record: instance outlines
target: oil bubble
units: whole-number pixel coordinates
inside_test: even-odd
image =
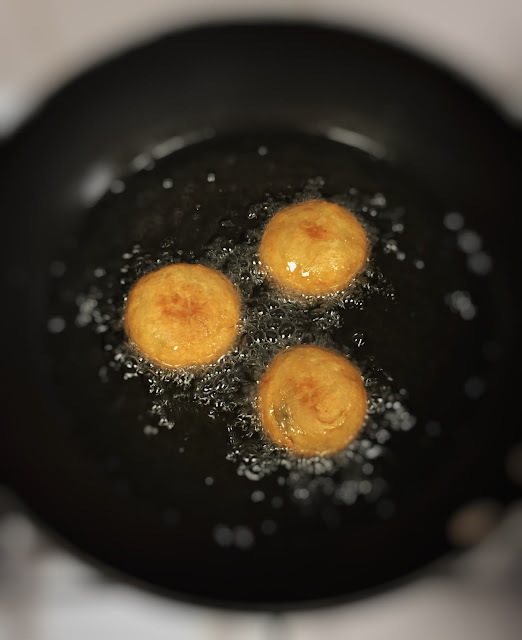
[[[47,324],[47,328],[50,333],[56,334],[60,333],[65,329],[66,323],[64,319],[60,317],[53,317],[49,319]]]
[[[490,272],[492,268],[492,258],[485,252],[478,252],[471,255],[467,258],[467,263],[469,270],[473,273],[477,275],[484,276]]]
[[[277,528],[277,525],[275,521],[271,520],[267,520],[263,521],[261,526],[261,530],[263,534],[268,536],[272,535],[276,532]]]
[[[478,252],[482,246],[482,242],[481,238],[478,233],[472,230],[462,230],[457,237],[457,242],[460,249],[464,252],[468,254],[472,254]]]
[[[448,212],[444,217],[443,221],[444,225],[448,230],[453,231],[458,231],[463,227],[464,223],[464,218],[460,213],[456,212]]]
[[[466,380],[464,387],[464,391],[465,395],[471,399],[476,399],[480,398],[483,394],[485,390],[485,383],[480,377],[473,376]]]
[[[119,194],[125,191],[125,184],[122,180],[116,179],[111,183],[110,187],[110,191],[114,194]]]
[[[144,434],[149,436],[158,434],[159,430],[157,427],[150,425],[146,425],[143,430]]]
[[[50,265],[49,270],[51,275],[56,278],[63,276],[66,270],[66,266],[64,262],[59,260],[54,260]]]
[[[440,435],[441,431],[441,426],[439,422],[434,420],[431,420],[426,423],[425,430],[428,435],[432,437],[436,437]]]
[[[234,541],[234,534],[232,530],[226,525],[219,524],[214,527],[213,531],[213,535],[215,542],[219,545],[223,547],[228,547],[232,545]]]
[[[254,545],[255,539],[251,529],[245,526],[237,526],[234,531],[234,541],[236,546],[241,550],[246,550],[250,548]]]
[[[453,312],[459,314],[463,320],[472,320],[476,317],[477,310],[471,298],[471,294],[466,291],[457,290],[445,296],[446,303]]]

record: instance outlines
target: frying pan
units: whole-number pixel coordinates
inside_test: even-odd
[[[85,72],[51,97],[1,149],[2,271],[2,392],[1,467],[3,477],[40,521],[92,561],[169,595],[220,605],[277,608],[354,596],[409,576],[453,548],[447,534],[447,519],[462,505],[482,496],[506,502],[517,493],[504,472],[505,457],[519,437],[516,421],[519,345],[519,197],[520,135],[485,98],[451,73],[394,46],[358,34],[309,24],[259,23],[206,26],[176,33],[124,53]],[[239,398],[251,393],[264,366],[288,341],[271,342],[268,324],[258,324],[277,306],[294,332],[293,343],[322,341],[352,357],[369,380],[374,412],[353,449],[328,465],[318,460],[313,468],[269,448],[251,415],[238,424],[238,403],[227,403],[227,385],[206,404],[196,397],[202,382],[162,380],[160,374],[142,370],[122,350],[118,366],[113,353],[125,344],[118,315],[131,282],[155,265],[181,260],[214,262],[240,284],[247,323],[240,346],[216,379],[228,380]],[[366,227],[372,242],[371,266],[361,283],[332,309],[288,306],[250,274],[241,285],[242,255],[253,257],[260,230],[276,208],[306,197],[321,197],[348,204]],[[151,408],[153,392],[166,399],[164,421]],[[252,341],[252,322],[262,333]],[[255,467],[256,451],[265,467]]]

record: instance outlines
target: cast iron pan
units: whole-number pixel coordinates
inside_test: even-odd
[[[517,438],[518,357],[520,200],[516,180],[520,157],[519,134],[480,96],[454,76],[406,52],[359,35],[311,25],[240,24],[196,29],[171,35],[95,67],[60,90],[10,139],[1,154],[2,266],[2,394],[1,465],[5,478],[37,517],[90,558],[164,592],[214,604],[273,607],[356,595],[411,574],[451,548],[445,532],[448,518],[461,505],[481,496],[507,501],[516,493],[504,474],[504,458]],[[201,380],[168,380],[134,359],[125,344],[120,319],[126,293],[136,278],[156,266],[182,260],[213,264],[229,275],[243,292],[245,325],[236,350]],[[366,376],[372,404],[367,426],[351,448],[336,458],[305,463],[270,448],[257,427],[250,402],[259,375],[277,350],[303,342],[325,344],[352,357]],[[255,251],[263,225],[280,206],[308,197],[322,197],[350,205],[372,238],[372,260],[357,286],[332,305],[300,307],[284,301],[254,271]]]

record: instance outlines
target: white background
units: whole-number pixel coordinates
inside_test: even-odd
[[[522,507],[511,509],[483,542],[456,561],[445,561],[411,584],[354,604],[274,618],[268,615],[223,613],[165,600],[105,578],[47,540],[18,510],[10,495],[0,494],[0,554],[0,640],[85,640],[123,637],[127,640],[188,638],[302,640],[324,637],[334,640],[339,638],[451,640],[518,640],[522,623],[520,607],[522,600]],[[43,96],[84,65],[157,32],[207,19],[260,15],[318,19],[358,26],[400,41],[456,67],[489,93],[512,117],[522,119],[522,1],[512,0],[262,0],[258,4],[235,0],[133,0],[0,0],[0,133],[8,131]]]

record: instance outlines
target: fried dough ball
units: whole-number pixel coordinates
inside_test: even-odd
[[[364,228],[350,211],[334,203],[318,200],[310,200],[283,208],[271,219],[265,230],[260,244],[259,257],[273,279],[286,293],[319,296],[337,292],[345,288],[362,269],[366,261],[368,252],[368,242]]]
[[[124,324],[126,333],[138,351],[148,359],[161,367],[172,369],[215,362],[232,347],[237,335],[240,318],[240,299],[235,287],[224,275],[213,269],[202,265],[181,263],[167,266],[145,275],[134,285],[129,294],[126,306]]]
[[[315,456],[335,453],[347,446],[357,435],[365,419],[367,408],[367,394],[360,371],[341,355],[328,349],[309,345],[288,348],[275,357],[260,380],[258,394],[258,408],[263,428],[273,442],[303,456]]]

